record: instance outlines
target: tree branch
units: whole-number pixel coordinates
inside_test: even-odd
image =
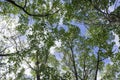
[[[12,4],[22,10],[28,15],[31,16],[42,17],[46,17],[50,15],[52,15],[58,12],[60,10],[58,10],[51,14],[50,13],[38,14],[30,13],[24,8],[26,8],[27,0],[25,0],[25,4],[24,7],[21,6],[16,3],[14,2],[16,1],[10,0],[5,0],[8,2]]]
[[[33,71],[36,71],[30,64],[26,59],[24,59],[25,61],[28,65]]]
[[[103,61],[108,58],[113,56],[115,54],[108,54],[110,55],[106,55],[108,56],[104,58],[99,60],[99,62]],[[111,53],[113,53],[117,50],[116,49],[112,52],[110,52]],[[104,53],[107,54],[109,53],[109,52],[106,52],[108,53]]]
[[[0,54],[0,57],[7,56],[11,56],[11,54]]]
[[[27,0],[25,0],[25,3],[23,8],[26,8]]]
[[[4,52],[7,48],[6,48],[1,51],[0,52],[0,53]]]
[[[90,0],[88,0],[90,3],[94,8],[95,9],[104,15],[105,18],[110,22],[117,22],[110,18],[113,17],[117,19],[118,19],[118,22],[120,20],[120,16],[115,14],[111,13],[110,14],[107,12],[102,11],[97,5],[98,4],[93,4],[95,3]]]
[[[12,54],[0,54],[0,57],[6,56],[10,56]],[[1,53],[2,53],[8,48],[6,48],[1,51],[0,52]]]

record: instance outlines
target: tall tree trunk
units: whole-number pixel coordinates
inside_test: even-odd
[[[75,60],[73,51],[72,47],[70,47],[72,55],[72,60],[74,69],[74,73],[76,80],[78,80],[78,74],[76,68]]]
[[[96,68],[95,75],[95,79],[93,80],[97,80],[97,77],[99,68],[100,58],[99,60],[100,56],[100,53],[99,55],[100,50],[98,51],[97,60]]]
[[[97,61],[96,69],[95,74],[95,79],[93,80],[97,80],[97,76],[99,67],[99,61]]]
[[[83,80],[86,80],[86,68],[85,70],[86,67],[86,63],[85,65],[86,59],[86,54],[84,52],[84,56],[83,65]]]
[[[39,67],[39,54],[38,56],[39,51],[37,51],[36,56],[36,76],[37,80],[40,80]]]
[[[38,74],[36,74],[37,80],[40,80],[40,75]]]

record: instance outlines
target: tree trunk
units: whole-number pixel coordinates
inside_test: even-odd
[[[100,57],[99,53],[100,49],[98,52],[97,59],[96,69],[95,74],[95,79],[93,80],[97,80],[97,78],[99,67],[99,63],[100,63],[99,59]]]
[[[40,69],[39,66],[40,68],[39,63],[39,55],[38,54],[39,52],[37,50],[36,57],[36,76],[37,80],[40,80],[40,76],[39,71]]]
[[[74,73],[76,80],[78,80],[78,76],[75,63],[74,54],[72,48],[73,47],[70,47],[72,55],[72,60],[74,69]]]
[[[40,80],[40,75],[38,73],[36,77],[37,77],[37,80]]]

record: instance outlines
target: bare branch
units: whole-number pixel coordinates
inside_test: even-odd
[[[0,53],[4,52],[7,48],[6,48],[1,51],[0,52]]]

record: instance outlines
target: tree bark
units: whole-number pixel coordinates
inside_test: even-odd
[[[40,80],[40,76],[39,71],[40,69],[39,66],[40,68],[39,63],[39,53],[38,55],[39,51],[37,51],[36,56],[36,76],[37,80]]]
[[[70,47],[72,55],[72,60],[74,69],[74,73],[76,80],[78,80],[78,74],[76,68],[75,62],[74,55],[72,47]]]
[[[38,80],[40,80],[40,76],[38,72],[36,75],[37,79]]]
[[[100,58],[100,53],[99,55],[100,50],[98,51],[97,60],[96,68],[95,75],[95,79],[93,80],[97,80],[97,77],[99,68]]]

